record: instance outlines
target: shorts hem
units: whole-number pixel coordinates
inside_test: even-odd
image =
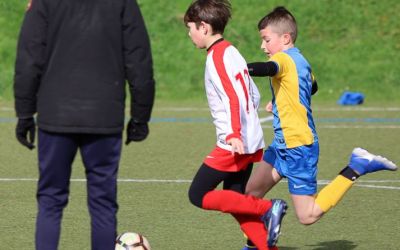
[[[292,192],[290,189],[289,192],[290,194],[299,195],[314,195],[318,192]]]

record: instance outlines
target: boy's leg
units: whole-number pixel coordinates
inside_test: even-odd
[[[269,208],[271,202],[240,194],[244,191],[246,182],[250,173],[250,169],[236,173],[219,171],[207,166],[208,165],[203,164],[198,171],[192,182],[189,192],[189,198],[192,204],[204,209],[221,211],[233,214],[234,217],[242,224],[241,222],[245,223],[245,231],[253,237],[253,230],[248,228],[254,228],[254,220],[258,221],[257,235],[261,231],[261,236],[254,236],[258,239],[259,237],[261,238],[260,249],[266,249],[266,231],[260,219],[260,218]],[[266,207],[254,215],[254,211],[261,210],[253,205],[249,205],[248,203],[256,203],[257,201]],[[224,181],[224,190],[214,190],[220,182]],[[248,221],[248,217],[252,217],[250,222]],[[241,211],[236,215],[237,210]]]
[[[215,170],[208,166],[204,164],[202,164],[199,169],[192,181],[188,194],[190,202],[194,205],[200,208],[203,208],[203,199],[206,194],[211,191],[215,189],[223,180],[227,178],[228,174],[227,172],[223,172]]]
[[[282,178],[277,171],[272,165],[271,163],[276,161],[276,152],[275,147],[271,146],[267,148],[264,154],[263,159],[253,171],[247,184],[246,189],[246,193],[260,198],[264,197],[269,190],[279,182]],[[244,249],[253,249],[257,250],[254,243],[249,238]]]
[[[243,214],[252,215],[257,215],[261,217],[263,215],[271,208],[271,203],[269,200],[265,200],[248,195],[244,195],[230,190],[214,190],[209,192],[204,196],[203,201],[203,208],[209,210],[215,210],[220,211],[226,213]]]
[[[268,232],[268,246],[272,247],[276,245],[278,241],[280,234],[281,229],[281,225],[283,218],[285,215],[288,207],[287,203],[283,200],[279,199],[273,199],[271,200],[272,204],[272,208],[261,218]]]
[[[230,190],[235,191],[239,193],[244,194],[246,189],[246,184],[247,184],[253,169],[253,164],[249,164],[249,166],[244,170],[238,172],[230,173],[224,181],[223,184],[223,189],[226,190]]]
[[[254,249],[257,244],[259,250],[268,249],[266,246],[267,232],[263,222],[260,220],[260,216],[256,215],[232,214],[232,215],[238,222],[243,232],[251,238],[254,243]],[[242,194],[245,192],[246,186],[252,171],[252,163],[244,170],[239,172],[233,173],[224,181],[223,188],[227,190],[235,191]]]
[[[212,168],[204,164],[202,164],[192,182],[189,192],[189,198],[192,204],[204,209],[221,211],[227,213],[252,214],[262,216],[271,206],[271,202],[251,196],[244,195],[235,191],[227,190],[215,190],[218,184],[225,180],[234,173],[232,172],[223,172]]]
[[[315,200],[315,196],[311,195],[295,195],[293,194],[291,195],[296,215],[298,219],[301,224],[308,225],[312,224],[321,218],[323,214],[323,212],[320,207],[316,204]]]
[[[360,148],[354,149],[349,162],[348,167],[345,167],[334,180],[320,191],[316,197],[309,195],[296,195],[292,194],[292,198],[297,216],[302,224],[310,225],[320,219],[324,213],[328,212],[333,207],[340,201],[347,191],[351,188],[355,181],[360,175],[381,170],[391,170],[393,171],[397,169],[396,165],[388,160],[380,156],[376,156]]]
[[[256,215],[256,216],[245,215],[235,214],[231,214],[238,222],[243,232],[257,244],[253,244],[255,249],[255,245],[261,246],[260,250],[266,247],[267,232],[262,221],[260,220],[260,216]],[[252,172],[253,166],[252,168],[252,163],[246,170],[235,173],[230,176],[224,181],[223,188],[227,190],[232,190],[244,194],[246,189],[246,185]]]
[[[260,220],[260,216],[254,215],[232,214],[236,220],[237,220],[240,225],[241,229],[251,241],[252,245],[250,246],[246,246],[250,249],[254,249],[261,250],[268,249],[267,246],[268,233],[265,227],[263,222]]]
[[[361,148],[355,148],[352,153],[348,166],[360,175],[364,175],[368,173],[377,172],[375,171],[385,170],[396,171],[398,167],[394,163],[387,159],[379,155],[372,154],[366,150]]]
[[[315,202],[324,213],[328,211],[338,203],[347,191],[347,190],[351,188],[355,181],[358,177],[365,174],[382,170],[388,170],[393,171],[397,170],[397,166],[392,162],[385,158],[381,156],[372,154],[365,150],[360,148],[355,148],[353,151],[349,161],[348,167],[345,167],[335,179],[323,189],[319,193],[317,197]]]
[[[246,189],[246,193],[260,198],[264,197],[267,192],[279,182],[282,178],[276,170],[272,165],[265,161],[261,161],[258,165],[253,171],[247,184]]]
[[[38,133],[39,177],[37,194],[38,210],[36,225],[36,233],[35,237],[36,249],[41,250],[53,250],[58,248],[62,216],[63,210],[68,203],[69,187],[71,171],[71,165],[76,154],[78,145],[72,134],[65,134],[49,133],[39,129]]]
[[[88,204],[91,220],[91,244],[93,250],[103,250],[114,249],[115,245],[115,239],[117,235],[117,225],[116,214],[118,209],[117,198],[117,174],[121,151],[122,137],[121,133],[113,135],[82,135],[81,155],[84,163],[87,182]]]

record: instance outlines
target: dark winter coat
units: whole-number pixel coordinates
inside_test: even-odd
[[[14,89],[16,113],[19,118],[31,117],[36,114],[39,128],[52,132],[111,134],[121,132],[124,126],[125,96],[126,80],[128,83],[131,96],[131,117],[138,122],[149,122],[154,97],[155,85],[153,77],[151,50],[147,31],[139,8],[135,0],[32,0],[26,12],[20,34],[15,68]]]

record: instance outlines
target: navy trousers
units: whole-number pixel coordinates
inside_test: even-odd
[[[36,250],[56,250],[59,242],[62,214],[68,202],[71,167],[76,154],[79,148],[85,168],[87,183],[87,200],[91,221],[91,242],[93,250],[113,250],[115,246],[116,230],[117,225],[116,214],[118,209],[117,198],[117,174],[120,157],[122,141],[122,133],[110,135],[86,134],[72,134],[50,133],[39,129],[38,136],[39,177],[37,195],[38,209],[35,240]]]

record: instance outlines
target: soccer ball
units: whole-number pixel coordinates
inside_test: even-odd
[[[147,239],[142,235],[137,233],[131,232],[125,232],[121,234],[116,238],[116,243],[115,250],[151,250],[151,248],[149,243]]]

